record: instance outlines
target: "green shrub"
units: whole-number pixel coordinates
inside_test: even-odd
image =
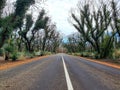
[[[26,56],[27,58],[31,58],[35,57],[35,53],[33,52],[34,53],[26,52]]]
[[[40,56],[40,50],[39,52],[35,52],[35,56]]]
[[[113,56],[114,59],[119,59],[120,57],[120,49],[115,49],[112,56]]]
[[[95,53],[91,52],[90,55],[91,58],[94,58],[95,57]]]
[[[17,53],[13,53],[11,57],[12,61],[16,61],[18,58],[18,57]]]
[[[89,52],[83,52],[82,55],[84,57],[89,57]]]
[[[84,52],[79,52],[81,53],[79,54],[82,58],[84,56],[83,53]]]
[[[25,52],[18,52],[18,58],[19,60],[23,60],[27,57],[26,56]]]
[[[3,56],[4,52],[3,54],[3,49],[0,49],[0,56]]]
[[[43,53],[45,54],[43,55],[51,55],[52,53],[47,51]]]
[[[99,59],[100,59],[100,54],[99,54],[96,52],[94,52],[94,57],[92,58]]]
[[[81,56],[81,54],[79,53],[74,53],[75,56]]]
[[[86,57],[95,58],[95,53],[93,52],[86,51],[84,52],[80,52],[79,56],[80,55],[82,57]]]
[[[14,50],[12,46],[7,45],[7,46],[4,47],[4,50],[8,52],[13,52]]]
[[[100,59],[100,55],[96,54],[95,54],[94,58],[96,59]]]

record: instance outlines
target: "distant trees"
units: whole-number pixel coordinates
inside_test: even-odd
[[[55,53],[56,53],[56,49],[58,48],[61,43],[62,39],[60,34],[57,30],[56,32],[56,25],[49,22],[49,23],[45,29],[40,31],[41,32],[38,32],[37,36],[38,34],[38,36],[36,40],[38,40],[39,38],[38,44],[37,42],[39,49],[40,47],[41,53],[41,55],[43,55],[45,51],[49,51]]]
[[[72,34],[67,37],[68,38],[67,43],[66,41],[63,45],[66,49],[67,47],[68,52],[73,53],[77,52],[81,52],[81,51],[85,50],[86,43],[82,37],[81,38],[80,34],[74,33],[76,34]]]
[[[99,7],[96,8],[95,4],[94,6],[90,5],[90,3],[84,3],[84,5],[78,4],[78,7],[79,15],[77,11],[77,13],[72,12],[71,15],[72,19],[72,24],[75,28],[80,34],[80,35],[84,40],[84,41],[89,43],[93,48],[96,53],[97,57],[102,58],[104,58],[108,56],[112,51],[115,40],[115,35],[118,34],[119,34],[119,25],[120,27],[119,19],[120,21],[119,12],[117,7],[117,3],[113,0],[111,2],[110,0],[107,4],[103,1],[102,3],[99,3]],[[82,6],[84,7],[81,7]]]
[[[62,38],[59,32],[55,31],[54,31],[49,43],[47,46],[48,48],[49,46],[50,51],[56,53],[57,53],[57,49],[58,49],[62,42]]]

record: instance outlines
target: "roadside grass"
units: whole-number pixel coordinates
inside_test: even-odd
[[[16,62],[18,60],[22,60],[36,57],[41,56],[41,51],[37,52],[31,52],[33,53],[25,52],[19,52],[11,53],[9,56],[9,60],[7,61],[10,61],[14,58],[16,58]],[[47,51],[45,51],[43,55],[44,56],[48,55],[52,55],[52,53]],[[5,56],[3,55],[0,56],[0,58],[1,56],[0,61],[2,60],[3,61],[6,61],[4,60]]]
[[[105,60],[101,59],[94,59],[83,57],[77,56],[79,57],[84,60],[84,59],[89,61],[97,63],[108,66],[115,68],[120,69],[120,63],[116,63],[110,60],[104,59]]]
[[[107,58],[103,59],[101,59],[97,58],[96,53],[94,52],[83,52],[77,53],[79,52],[75,53],[69,53],[70,55],[82,57],[94,60],[107,62],[114,63],[120,65],[120,50],[114,50],[113,54],[111,54],[113,55]]]
[[[94,57],[91,57],[91,55],[94,55],[91,53],[91,54],[89,54],[90,52],[89,53],[87,52],[87,54],[89,54],[89,55],[86,55],[86,52],[84,52],[84,53],[82,52],[82,53],[69,53],[69,55],[76,56],[84,60],[87,60],[90,61],[115,68],[120,69],[120,59],[110,59],[110,58],[106,58],[106,59],[95,59]],[[84,54],[84,55],[83,55]]]
[[[46,51],[42,57],[40,54],[40,52],[35,52],[31,53],[25,52],[18,52],[12,55],[11,53],[8,61],[3,60],[5,59],[5,56],[4,55],[0,56],[0,68],[7,68],[7,67],[11,66],[15,66],[21,64],[23,64],[32,60],[33,62],[34,59],[38,59],[43,57],[46,56],[50,55],[53,53],[49,52]],[[14,59],[14,60],[13,61],[13,59]],[[4,66],[5,64],[5,67]],[[1,70],[2,69],[0,69],[0,70]]]
[[[113,59],[120,59],[120,49],[115,49],[112,55],[113,57]]]
[[[28,63],[34,61],[39,60],[48,56],[38,56],[40,57],[28,58],[24,59],[15,61],[16,62],[8,61],[6,62],[2,60],[0,60],[0,70],[4,70],[14,67]]]

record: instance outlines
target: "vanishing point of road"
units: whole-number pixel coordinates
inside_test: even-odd
[[[5,70],[1,70],[0,73],[0,90],[120,90],[120,69],[118,69],[107,66],[93,62],[77,57],[64,54],[55,54],[57,55],[53,55],[43,58],[39,60],[33,61],[26,64],[21,65]]]

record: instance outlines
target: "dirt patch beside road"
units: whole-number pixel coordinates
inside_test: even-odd
[[[18,60],[14,62],[12,61],[5,61],[1,60],[0,63],[0,70],[4,70],[10,68],[20,65],[28,63],[33,61],[42,59],[43,58],[47,57],[48,56],[40,56],[42,57],[37,57],[29,59],[22,60]]]
[[[80,58],[91,61],[97,63],[101,64],[115,68],[120,69],[120,65],[110,62],[106,61],[100,60],[91,59],[83,57],[80,57]]]

